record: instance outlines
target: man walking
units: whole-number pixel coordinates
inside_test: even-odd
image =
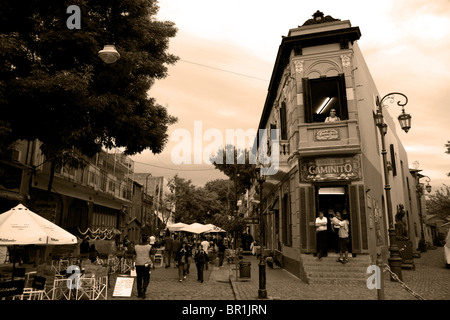
[[[150,254],[151,247],[148,243],[148,239],[146,237],[142,237],[142,240],[140,244],[135,246],[134,251],[133,260],[133,264],[132,271],[135,267],[137,276],[136,280],[138,295],[139,298],[145,299],[146,295],[146,290],[150,280],[150,269],[152,265]]]
[[[165,264],[165,268],[169,268],[171,260],[173,247],[173,239],[171,236],[169,231],[167,231],[164,240],[164,250]]]
[[[207,241],[206,237],[203,237],[203,241],[201,243],[202,248],[208,258],[208,253],[210,244],[208,240]],[[206,262],[205,265],[205,270],[208,270],[208,262]]]

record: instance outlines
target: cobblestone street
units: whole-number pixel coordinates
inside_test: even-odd
[[[217,267],[210,265],[209,270],[205,270],[204,275],[205,282],[201,283],[197,280],[197,271],[195,265],[191,265],[190,272],[187,276],[187,279],[182,282],[178,281],[178,270],[172,266],[170,268],[158,267],[152,270],[150,283],[147,289],[146,300],[234,300],[235,298],[232,287],[227,277],[223,276],[222,279],[217,279],[212,274],[212,270]],[[132,298],[112,297],[116,275],[112,275],[110,281],[111,287],[109,291],[110,300],[129,300],[142,299],[137,298],[136,284],[133,286]],[[225,266],[222,271],[229,270]]]
[[[196,270],[195,265],[191,265],[191,272],[183,282],[178,282],[177,271],[176,267],[166,268],[157,268],[152,271],[150,284],[147,290],[147,300],[258,300],[258,259],[253,256],[245,256],[245,260],[251,262],[251,279],[236,279],[233,270],[226,264],[221,268],[210,265],[209,270],[204,272],[205,282],[201,283],[196,280]],[[384,288],[385,300],[418,300],[417,295],[425,300],[450,300],[450,270],[445,268],[443,261],[443,247],[423,253],[421,258],[415,259],[416,270],[402,269],[403,281],[417,296],[407,291],[400,283],[390,281],[389,274],[385,272]],[[377,290],[371,290],[367,288],[366,283],[356,284],[307,284],[285,270],[266,268],[267,280],[266,288],[270,300],[378,300]],[[115,280],[114,274],[111,278],[111,287],[109,291],[110,299],[115,300],[138,300],[135,285],[132,298],[124,298],[112,297]]]

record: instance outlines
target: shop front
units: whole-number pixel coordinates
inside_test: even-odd
[[[330,223],[331,218],[339,212],[350,221],[350,240],[349,251],[354,255],[361,253],[367,253],[368,247],[364,187],[360,154],[328,157],[320,156],[300,159],[300,186],[299,190],[300,218],[300,234],[301,252],[306,253],[316,253],[316,241],[315,220],[321,210],[328,221],[327,232],[327,242],[328,252],[336,252],[338,248],[338,233]]]

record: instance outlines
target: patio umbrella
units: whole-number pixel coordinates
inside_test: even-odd
[[[37,245],[58,245],[77,244],[77,238],[73,235],[55,224],[30,210],[20,203],[19,205],[1,214],[0,215],[0,245],[28,245],[32,244]]]
[[[0,245],[6,246],[27,245],[58,245],[77,244],[77,238],[73,235],[50,221],[33,212],[20,203],[19,205],[1,214],[0,215]],[[15,264],[15,258],[13,258],[13,274],[14,274]],[[13,257],[16,255],[13,252]]]
[[[188,225],[180,222],[178,223],[177,223],[170,225],[167,226],[167,229],[172,232],[173,231],[180,231],[178,230]]]
[[[192,233],[199,234],[207,231],[211,228],[207,226],[199,223],[193,223],[191,224],[186,226],[180,229],[178,230]]]
[[[213,233],[226,232],[225,230],[212,224],[207,224],[206,226],[210,227],[209,228],[205,233]]]

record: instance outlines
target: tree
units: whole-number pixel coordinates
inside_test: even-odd
[[[41,148],[47,159],[53,163],[52,167],[69,164],[82,165],[83,161],[69,160],[70,156],[76,158],[79,153],[91,157],[104,148],[123,148],[125,154],[132,155],[149,148],[153,153],[160,153],[168,140],[167,127],[176,122],[176,118],[168,114],[167,110],[147,94],[155,80],[167,77],[167,65],[175,63],[179,58],[168,53],[169,38],[174,37],[177,30],[171,21],[158,21],[155,17],[159,8],[156,0],[133,0],[91,1],[75,0],[64,3],[46,0],[31,0],[25,5],[18,1],[4,0],[0,9],[0,117],[0,149],[4,149],[14,141],[21,139],[38,140],[43,143]],[[121,56],[115,64],[105,64],[96,54],[107,44],[115,45]],[[78,5],[81,11],[81,29],[68,29],[66,22],[70,15],[65,12],[69,5]]]
[[[183,222],[189,224],[195,222],[203,223],[206,219],[209,212],[218,207],[217,202],[217,194],[201,187],[197,187],[192,184],[191,180],[187,180],[176,175],[168,181],[168,186],[171,192],[168,196],[168,201],[175,204],[175,222]]]
[[[436,215],[445,221],[450,221],[450,187],[445,185],[444,184],[445,188],[442,187],[433,194],[430,195],[427,201],[428,213]]]
[[[210,161],[214,164],[215,168],[221,171],[235,183],[235,195],[241,194],[251,187],[255,179],[256,165],[250,163],[248,150],[244,150],[238,149],[232,145],[226,145],[224,149],[218,151],[215,157],[211,157]],[[227,161],[227,154],[233,154],[233,162]]]

